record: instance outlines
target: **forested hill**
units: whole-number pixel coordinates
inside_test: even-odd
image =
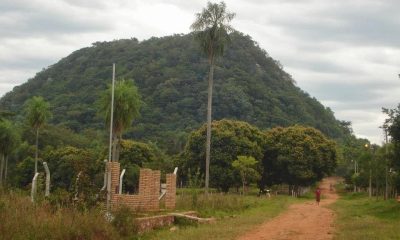
[[[180,149],[186,140],[186,134],[206,121],[207,87],[207,79],[208,67],[206,59],[201,53],[191,34],[149,39],[141,42],[136,39],[128,39],[109,42],[96,42],[92,46],[78,50],[51,66],[38,73],[21,86],[17,86],[0,100],[1,107],[21,114],[22,105],[30,97],[40,95],[50,102],[53,114],[52,123],[64,125],[78,132],[87,128],[104,129],[104,119],[98,115],[96,102],[99,96],[111,81],[112,63],[116,62],[117,78],[133,79],[139,88],[143,103],[141,115],[126,135],[140,139],[151,140],[172,151]],[[218,61],[215,70],[213,109],[213,119],[229,118],[247,121],[263,129],[278,126],[286,126],[298,123],[315,127],[330,137],[337,138],[343,137],[345,132],[330,110],[296,86],[291,76],[284,71],[278,62],[273,59],[248,36],[236,32],[231,34],[231,42],[223,58]]]

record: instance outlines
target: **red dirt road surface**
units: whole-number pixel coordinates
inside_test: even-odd
[[[329,240],[333,239],[334,227],[334,220],[335,216],[333,211],[325,207],[333,203],[337,200],[338,196],[334,190],[330,192],[330,184],[334,185],[340,179],[331,177],[329,178],[325,178],[319,186],[322,190],[320,206],[316,205],[315,201],[291,205],[288,210],[276,217],[264,223],[260,226],[253,230],[238,238],[238,240],[259,240],[263,239],[276,240]]]

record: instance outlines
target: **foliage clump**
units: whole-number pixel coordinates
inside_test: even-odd
[[[232,186],[241,186],[241,181],[239,175],[232,166],[232,162],[240,155],[251,156],[260,161],[263,156],[263,148],[265,140],[264,134],[257,128],[245,122],[224,119],[219,121],[213,121],[212,126],[211,152],[210,169],[210,186],[215,187],[225,192]],[[205,167],[205,151],[206,125],[193,132],[190,135],[183,155],[186,160],[182,166],[184,175],[190,169],[192,177],[198,167],[203,174]]]
[[[298,186],[308,186],[320,180],[324,177],[333,173],[336,166],[336,143],[327,138],[319,131],[313,128],[296,125],[291,127],[285,128],[279,127],[266,131],[266,145],[264,157],[262,162],[264,167],[261,185],[268,185],[286,183],[297,189]]]

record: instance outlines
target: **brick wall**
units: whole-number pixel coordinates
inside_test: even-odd
[[[162,216],[147,217],[143,218],[139,218],[135,219],[135,223],[138,229],[137,229],[139,233],[141,233],[157,228],[161,227],[166,226],[172,225],[174,221],[174,216],[166,215],[160,215]]]
[[[107,165],[108,169],[111,170],[111,203],[113,208],[117,207],[121,205],[125,205],[129,207],[134,210],[149,211],[155,211],[159,210],[159,202],[158,198],[160,194],[160,177],[161,173],[157,170],[154,171],[149,169],[140,169],[139,184],[139,194],[135,195],[122,194],[118,194],[119,187],[120,165],[118,162],[108,162]],[[165,203],[167,209],[175,209],[176,193],[176,175],[172,174],[167,174],[167,192],[165,197],[166,205]]]

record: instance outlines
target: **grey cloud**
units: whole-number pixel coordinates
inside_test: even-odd
[[[382,1],[381,5],[370,4],[366,1],[361,4],[354,4],[350,1],[346,4],[327,4],[328,7],[321,10],[304,13],[300,12],[298,16],[294,16],[285,18],[279,18],[271,20],[268,24],[279,25],[289,35],[302,38],[314,42],[329,41],[327,42],[335,41],[346,42],[353,45],[393,46],[397,47],[400,46],[400,19],[398,16],[398,3],[390,1]]]
[[[291,68],[300,68],[306,70],[315,72],[328,73],[335,73],[339,72],[344,73],[350,74],[348,73],[353,73],[353,74],[357,72],[355,69],[350,66],[344,66],[340,64],[330,61],[319,59],[311,58],[313,59],[302,58],[302,56],[297,57],[299,58],[286,58],[281,60],[285,62],[285,64],[290,65]]]
[[[40,69],[46,66],[47,66],[55,61],[54,59],[43,58],[39,58],[27,57],[28,58],[13,59],[5,61],[0,61],[0,71],[3,70],[15,70],[34,69]]]
[[[79,0],[61,0],[72,6],[80,7],[85,8],[91,9],[95,8],[99,9],[103,9],[107,7],[106,1],[94,0],[83,0],[85,1]]]
[[[301,86],[311,91],[319,99],[323,101],[335,101],[339,104],[341,109],[353,108],[357,109],[362,106],[372,106],[380,108],[385,106],[385,104],[389,104],[398,99],[390,99],[388,93],[393,93],[393,91],[400,91],[400,83],[393,82],[387,83],[376,81],[361,83],[352,82],[351,79],[338,79],[337,82],[325,82],[321,79],[316,85],[314,81],[308,83],[303,81]]]
[[[0,12],[2,16],[0,19],[1,28],[0,29],[0,38],[18,38],[30,36],[42,37],[44,36],[48,37],[52,35],[61,35],[73,33],[85,33],[105,31],[112,29],[113,26],[102,19],[96,19],[80,15],[79,12],[72,13],[65,9],[64,13],[57,10],[52,11],[43,9],[39,5],[28,8],[17,4],[13,5],[9,4],[5,6],[4,5],[0,6]]]

